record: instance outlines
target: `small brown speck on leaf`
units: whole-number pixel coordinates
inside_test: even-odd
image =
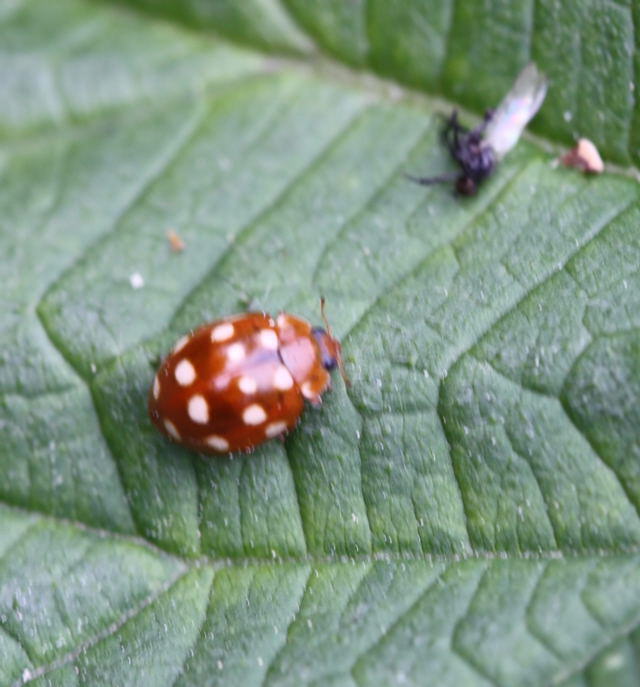
[[[172,228],[166,231],[166,236],[169,242],[171,250],[174,252],[182,252],[185,248],[185,242]]]

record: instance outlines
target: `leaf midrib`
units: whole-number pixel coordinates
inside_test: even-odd
[[[640,545],[611,548],[576,548],[492,551],[472,548],[462,553],[423,553],[382,550],[359,554],[308,553],[303,555],[252,556],[214,556],[201,554],[191,557],[168,550],[139,535],[121,533],[89,525],[81,521],[53,515],[0,500],[0,506],[27,517],[38,517],[38,521],[29,526],[28,531],[35,530],[48,524],[73,528],[103,540],[112,540],[137,546],[155,555],[194,569],[207,565],[216,569],[257,566],[323,565],[386,562],[460,563],[465,561],[500,560],[527,560],[538,561],[602,559],[640,555]]]
[[[284,11],[289,19],[313,47],[313,51],[307,54],[283,51],[279,52],[260,50],[248,41],[235,40],[209,25],[204,28],[176,19],[172,19],[154,11],[151,7],[122,5],[118,0],[101,0],[111,7],[143,17],[150,17],[155,22],[173,27],[180,27],[185,33],[200,37],[210,37],[221,44],[231,46],[248,53],[263,57],[266,62],[265,71],[269,73],[293,69],[303,72],[311,72],[316,75],[352,88],[381,96],[390,102],[403,102],[447,116],[455,109],[461,114],[463,120],[479,123],[484,114],[467,108],[439,93],[417,89],[373,71],[369,63],[361,68],[354,67],[333,57],[299,21],[284,2]],[[559,155],[567,151],[566,143],[553,138],[525,131],[522,138],[530,141],[549,153]],[[640,167],[632,164],[625,166],[614,163],[604,155],[603,159],[608,173],[634,178],[640,182]],[[445,45],[449,42],[451,23],[448,27]],[[631,130],[629,126],[627,138],[631,137]],[[446,62],[443,57],[441,72]]]
[[[400,102],[446,116],[455,108],[467,121],[480,122],[481,115],[438,93],[419,90],[379,74],[368,68],[357,69],[339,61],[326,52],[295,18],[292,14],[285,9],[287,16],[314,46],[314,52],[297,57],[285,52],[271,52],[258,50],[250,43],[232,39],[209,26],[203,30],[185,22],[173,21],[146,8],[126,6],[112,0],[101,0],[115,11],[150,18],[157,24],[180,28],[185,34],[200,37],[209,37],[217,43],[231,47],[264,60],[262,69],[237,77],[231,77],[226,81],[215,81],[197,90],[187,89],[182,92],[170,92],[169,97],[160,99],[154,93],[154,101],[159,109],[193,96],[200,98],[218,89],[225,89],[239,82],[293,70],[305,74],[309,74],[383,99],[390,103]],[[62,123],[41,124],[27,130],[11,131],[4,141],[0,133],[0,145],[13,147],[22,144],[33,145],[52,134],[58,136],[66,130],[72,131],[93,125],[96,118],[108,119],[122,112],[142,110],[148,106],[149,95],[136,100],[132,100],[86,115],[68,118]],[[552,138],[525,131],[523,137],[549,153],[558,155],[566,150],[566,145]],[[635,165],[623,166],[612,162],[604,157],[608,173],[640,180],[640,167]]]
[[[446,557],[423,556],[381,557],[377,556],[361,557],[341,557],[329,560],[316,557],[303,557],[277,560],[244,558],[236,560],[212,559],[208,557],[200,557],[190,561],[178,556],[170,556],[180,563],[177,570],[157,589],[119,615],[116,619],[91,636],[79,641],[62,655],[40,665],[32,659],[33,668],[26,679],[22,676],[13,683],[12,687],[19,687],[71,664],[85,652],[114,636],[129,622],[134,620],[142,613],[167,594],[192,572],[206,565],[210,567],[213,573],[205,595],[210,596],[216,573],[223,569],[236,566],[245,567],[253,566],[298,564],[309,568],[309,573],[299,600],[298,609],[293,613],[281,647],[270,661],[264,673],[262,684],[268,684],[270,676],[279,656],[288,645],[289,631],[298,620],[302,601],[308,589],[309,580],[314,566],[341,563],[351,565],[361,563],[416,561],[422,560],[430,564],[442,563],[455,564],[468,560],[505,560],[506,556],[499,554],[454,557],[454,561]],[[434,587],[442,582],[442,577],[448,569],[447,565],[422,589],[408,606],[379,633],[375,640],[358,652],[347,671],[356,684],[360,684],[357,678],[358,665],[362,664],[368,654],[375,650],[423,600]],[[554,676],[550,684],[555,685],[582,671],[600,653],[634,631],[640,624],[640,613],[625,623],[614,632],[606,634],[601,642],[580,660],[575,661]],[[456,643],[456,631],[461,621],[465,619],[489,569],[487,566],[478,578],[474,592],[470,595],[466,610],[461,613],[452,634],[451,651],[474,671],[494,685],[501,684]],[[511,559],[546,561],[550,563],[560,559],[588,557],[595,560],[607,557],[603,551],[597,551],[569,557],[564,554],[545,556],[537,552],[529,552],[521,557],[509,555]],[[542,568],[537,581],[531,591],[525,612],[525,621],[528,632],[562,663],[562,656],[553,651],[528,622],[529,608],[541,581],[545,575],[548,565]],[[116,538],[142,546],[166,558],[170,555],[143,540],[133,537],[120,536]],[[58,518],[47,517],[46,520],[56,520],[79,527],[85,531],[107,537],[113,534]],[[347,605],[359,587],[347,598]],[[196,639],[201,636],[201,630],[195,634]],[[588,613],[590,608],[583,603]],[[14,638],[21,647],[22,642]],[[636,555],[640,551],[628,555]]]

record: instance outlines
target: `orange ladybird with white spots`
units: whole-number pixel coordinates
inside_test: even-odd
[[[341,363],[339,342],[333,337],[329,328],[312,327],[307,321],[283,312],[275,319],[264,313],[248,313],[225,318],[203,326],[178,341],[156,374],[149,396],[149,415],[158,429],[172,439],[200,452],[225,453],[251,449],[268,439],[283,435],[295,426],[302,412],[305,399],[316,405],[321,402],[321,396],[330,385],[330,370]]]

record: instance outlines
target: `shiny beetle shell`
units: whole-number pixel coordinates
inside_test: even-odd
[[[153,422],[164,435],[188,447],[204,453],[225,453],[251,449],[268,439],[283,435],[295,426],[302,412],[305,398],[317,406],[331,382],[329,371],[335,367],[340,357],[340,343],[322,328],[314,328],[305,320],[283,312],[275,319],[263,313],[248,313],[222,319],[203,326],[179,340],[161,365],[154,379],[149,395],[149,413]]]

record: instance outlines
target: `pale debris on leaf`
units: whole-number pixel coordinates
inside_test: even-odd
[[[169,242],[170,247],[173,252],[182,252],[185,247],[185,242],[172,228],[166,231],[166,236]]]
[[[596,174],[601,173],[604,169],[604,164],[597,148],[590,139],[580,138],[577,142],[576,146],[561,157],[561,162],[568,167],[572,167],[587,173]]]
[[[144,286],[144,278],[139,272],[135,272],[130,275],[129,280],[132,288],[137,290]]]

